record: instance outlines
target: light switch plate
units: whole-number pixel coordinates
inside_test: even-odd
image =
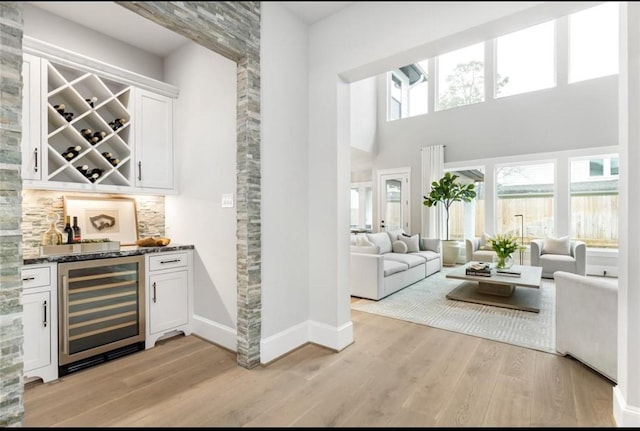
[[[228,193],[230,194],[222,194],[221,199],[221,204],[222,208],[233,208],[234,204],[234,197],[233,193]]]

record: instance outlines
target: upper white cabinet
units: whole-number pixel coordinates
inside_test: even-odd
[[[174,193],[174,152],[173,101],[178,95],[175,87],[80,56],[63,52],[60,57],[50,53],[29,52],[27,48],[23,58],[23,135],[22,144],[23,164],[22,175],[24,188],[31,188],[98,192],[163,194]]]
[[[22,179],[33,180],[38,181],[42,179],[42,155],[41,128],[43,106],[41,96],[41,58],[25,53],[23,57],[23,67],[22,72],[23,82],[22,129]]]
[[[135,177],[135,184],[139,187],[146,188],[173,189],[173,99],[156,93],[141,89],[135,89],[134,93],[135,147],[134,151],[136,172]]]

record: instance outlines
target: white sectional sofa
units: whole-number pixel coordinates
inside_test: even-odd
[[[441,270],[442,264],[439,239],[421,238],[418,234],[410,236],[401,231],[352,235],[351,246],[351,271],[350,284],[352,296],[376,300],[381,299]]]

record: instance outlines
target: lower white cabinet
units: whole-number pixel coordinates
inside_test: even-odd
[[[23,372],[25,380],[33,380],[40,377],[45,383],[58,378],[58,327],[57,296],[57,264],[53,264],[39,264],[23,266],[21,273],[23,289],[22,294],[23,316]]]
[[[146,271],[146,338],[145,345],[146,349],[153,347],[158,340],[166,336],[175,335],[178,331],[190,336],[192,329],[193,299],[193,250],[146,254]]]

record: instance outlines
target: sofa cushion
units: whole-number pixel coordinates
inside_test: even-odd
[[[404,271],[410,267],[405,263],[400,262],[393,260],[385,258],[383,266],[384,270],[384,276],[386,277],[396,273]]]
[[[419,234],[418,236],[417,234],[412,236],[400,235],[397,240],[404,242],[407,246],[407,252],[411,253],[420,251],[419,244]]]
[[[473,253],[472,260],[475,260],[481,262],[492,262],[497,259],[497,255],[495,251],[491,250],[478,250]]]
[[[558,238],[554,238],[548,237],[544,239],[543,247],[541,253],[542,254],[570,255],[570,241],[568,236]]]
[[[384,260],[391,260],[403,263],[407,265],[411,268],[425,263],[425,258],[417,254],[419,253],[404,254],[396,253],[388,253],[384,255]]]
[[[406,243],[402,241],[398,240],[397,240],[393,243],[392,247],[392,251],[395,253],[407,253],[408,248]]]
[[[380,232],[378,233],[373,233],[367,234],[367,238],[375,245],[380,247],[380,254],[389,253],[392,251],[392,243],[389,234],[386,232]]]
[[[430,250],[426,250],[424,251],[420,251],[411,255],[414,255],[419,256],[423,258],[428,262],[432,261],[433,260],[438,259],[441,257],[440,253],[435,252]]]

